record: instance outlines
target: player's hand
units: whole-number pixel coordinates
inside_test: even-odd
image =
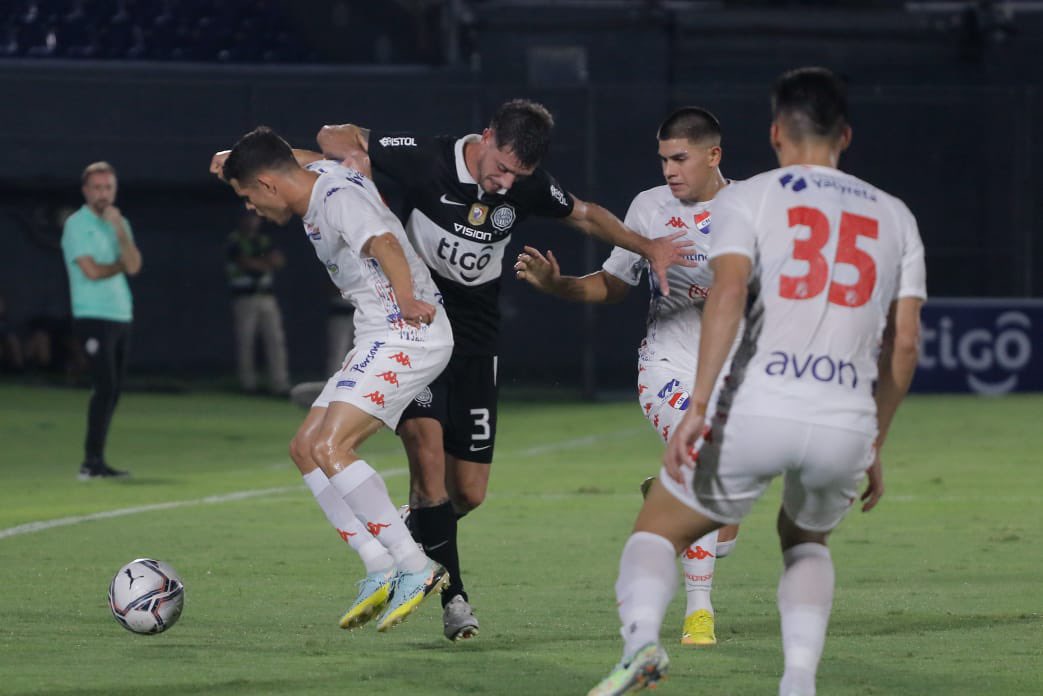
[[[882,466],[878,449],[874,446],[874,455],[873,462],[867,470],[867,486],[860,498],[863,502],[862,511],[867,512],[874,508],[884,493],[884,488]]]
[[[677,482],[683,484],[684,480],[682,472],[682,467],[694,468],[693,450],[696,443],[704,433],[705,425],[705,415],[698,415],[694,408],[689,408],[671,436],[663,456],[663,463],[668,475]]]
[[[514,268],[517,278],[524,280],[541,291],[552,292],[560,279],[560,267],[552,251],[548,250],[545,258],[535,247],[525,246],[523,252],[519,254]]]
[[[358,128],[350,123],[342,125],[324,125],[317,134],[316,141],[324,155],[333,159],[342,160],[348,157],[351,152],[361,149],[358,134]]]
[[[372,174],[371,161],[367,152],[361,149],[356,149],[347,152],[340,160],[343,165],[354,169],[360,172],[367,177],[372,179]]]
[[[223,181],[225,181],[223,170],[224,164],[230,154],[230,150],[224,150],[216,153],[212,156],[209,171]]]
[[[698,265],[695,261],[684,257],[696,245],[691,239],[678,239],[684,236],[686,232],[677,232],[672,234],[650,240],[647,247],[646,257],[649,263],[650,269],[657,277],[660,290],[664,296],[669,295],[669,288],[666,274],[669,267],[675,265],[694,267]]]
[[[407,323],[413,326],[419,326],[422,324],[429,324],[433,322],[437,310],[435,306],[421,300],[414,298],[399,301],[399,307],[403,320]]]
[[[108,205],[102,210],[101,218],[107,222],[119,231],[119,223],[121,223],[123,219],[120,209],[114,205]]]

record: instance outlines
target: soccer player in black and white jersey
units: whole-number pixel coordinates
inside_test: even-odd
[[[458,137],[425,137],[415,134],[371,131],[354,125],[325,126],[317,137],[324,155],[353,162],[364,171],[368,165],[401,186],[408,210],[405,228],[414,247],[431,270],[452,323],[456,345],[449,366],[406,411],[398,430],[409,456],[411,472],[411,525],[424,550],[450,570],[451,584],[443,594],[445,636],[451,640],[473,637],[479,629],[461,578],[457,536],[457,520],[481,504],[485,497],[494,450],[497,420],[497,351],[500,316],[498,304],[503,253],[516,226],[530,216],[557,218],[612,245],[629,249],[646,257],[668,293],[665,271],[674,263],[689,264],[681,257],[688,244],[674,241],[680,234],[652,240],[634,233],[603,207],[577,199],[539,164],[549,148],[553,119],[544,106],[524,99],[503,103],[482,133]]]
[[[693,540],[725,524],[738,524],[777,476],[784,479],[777,526],[784,565],[777,592],[784,660],[779,696],[813,696],[833,600],[835,575],[827,538],[859,498],[858,487],[868,477],[861,510],[872,510],[884,492],[880,452],[897,409],[910,384],[917,364],[921,305],[926,297],[924,250],[914,217],[901,200],[837,168],[840,157],[851,141],[845,85],[827,69],[805,68],[783,74],[775,84],[770,136],[780,167],[727,187],[716,196],[710,265],[715,277],[705,304],[692,403],[670,437],[659,479],[653,484],[621,555],[616,591],[625,649],[619,665],[589,693],[593,696],[615,696],[653,685],[667,669],[668,658],[659,644],[659,627],[674,590],[674,557]],[[742,325],[744,329],[713,412],[709,399]],[[677,495],[679,485],[695,495]]]
[[[658,152],[665,184],[640,192],[632,202],[624,222],[630,228],[651,239],[671,234],[680,229],[693,244],[688,256],[697,266],[670,268],[668,278],[676,292],[668,296],[661,295],[655,275],[649,275],[650,296],[646,334],[638,351],[637,393],[642,412],[665,443],[690,404],[702,313],[712,276],[707,263],[712,237],[712,205],[715,197],[728,183],[719,169],[722,156],[720,124],[714,115],[699,107],[684,107],[667,116],[657,132]],[[545,255],[527,245],[515,264],[516,275],[542,291],[568,300],[590,303],[613,303],[622,301],[647,269],[647,261],[634,253],[616,247],[600,270],[581,277],[563,276],[552,251]],[[703,646],[716,644],[713,609],[710,597],[716,560],[733,550],[738,529],[731,525],[697,540],[680,554],[687,600],[681,640],[684,645]]]

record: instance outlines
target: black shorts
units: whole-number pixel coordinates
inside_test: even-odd
[[[420,392],[401,417],[401,421],[413,418],[434,418],[441,423],[443,430],[443,447],[445,452],[459,459],[487,464],[492,462],[496,431],[498,386],[496,376],[497,356],[462,356],[454,355],[443,372],[430,385]]]

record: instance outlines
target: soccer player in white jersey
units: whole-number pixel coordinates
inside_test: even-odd
[[[785,477],[777,527],[785,566],[777,589],[785,667],[778,692],[782,696],[813,695],[834,592],[834,571],[826,539],[855,501],[859,484],[869,474],[862,510],[873,509],[883,492],[881,451],[894,415],[911,382],[917,360],[921,303],[926,299],[924,253],[914,217],[900,200],[836,168],[851,138],[843,83],[825,68],[804,68],[781,75],[774,88],[771,139],[781,167],[722,190],[715,202],[711,266],[714,278],[704,311],[695,384],[690,407],[669,440],[659,481],[654,482],[622,554],[616,588],[624,642],[623,660],[590,694],[622,694],[656,683],[666,671],[669,661],[658,640],[662,617],[674,591],[673,559],[677,552],[710,530],[740,521],[777,475]],[[717,404],[706,428],[709,398],[746,311],[746,325]]]
[[[282,226],[295,215],[302,216],[305,232],[335,285],[355,307],[356,346],[320,393],[290,445],[290,453],[323,512],[339,534],[360,556],[366,569],[356,601],[339,622],[344,629],[360,626],[379,613],[376,629],[383,632],[405,619],[427,596],[442,589],[448,579],[444,568],[424,555],[418,548],[389,497],[384,481],[355,451],[361,443],[384,426],[394,429],[404,408],[447,364],[453,348],[452,331],[427,268],[410,247],[401,224],[382,202],[373,183],[355,170],[319,158],[302,168],[287,143],[271,130],[261,127],[242,137],[225,159],[221,173],[250,210]]]
[[[701,314],[712,277],[707,262],[710,247],[713,199],[728,183],[719,170],[722,154],[720,124],[714,115],[699,107],[684,107],[669,115],[657,132],[658,152],[666,184],[639,193],[630,205],[624,225],[651,240],[681,231],[692,246],[685,254],[695,267],[673,266],[666,273],[674,292],[664,297],[655,274],[649,272],[650,300],[647,318],[647,333],[638,350],[638,401],[646,418],[666,442],[689,405],[696,363]],[[516,275],[542,291],[573,301],[592,303],[622,302],[631,288],[638,285],[649,264],[642,256],[616,246],[599,271],[580,277],[563,276],[551,250],[545,255],[527,245],[515,264]],[[728,526],[695,541],[680,554],[686,591],[686,609],[681,644],[703,646],[716,644],[711,592],[716,560],[733,550],[738,527]]]

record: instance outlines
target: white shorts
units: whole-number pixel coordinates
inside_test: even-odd
[[[698,453],[695,471],[685,466],[685,485],[678,484],[661,470],[660,481],[677,498],[700,513],[723,524],[738,524],[777,476],[784,475],[783,508],[800,529],[815,532],[828,532],[838,525],[859,495],[859,486],[873,460],[873,436],[862,432],[774,417],[730,414],[723,424],[716,418],[709,437],[696,443]]]
[[[361,337],[346,357],[341,367],[328,381],[312,407],[327,408],[334,401],[348,403],[384,422],[392,430],[396,429],[402,413],[418,394],[441,373],[448,363],[453,349],[452,334],[444,311],[439,311],[424,342],[403,341],[395,337],[375,338]]]
[[[665,442],[669,440],[670,434],[678,422],[682,419],[690,403],[691,383],[694,373],[683,371],[665,361],[640,361],[638,369],[638,399],[643,413]]]

